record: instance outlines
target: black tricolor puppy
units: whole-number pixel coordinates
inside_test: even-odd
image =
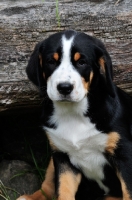
[[[106,199],[121,199],[128,200],[132,199],[132,99],[112,83],[112,64],[111,59],[102,42],[93,37],[87,35],[83,33],[70,30],[54,34],[37,45],[29,61],[27,68],[27,73],[30,80],[39,87],[41,94],[47,99],[44,105],[44,111],[43,126],[49,140],[53,152],[51,160],[48,167],[45,180],[42,185],[42,190],[38,191],[30,196],[25,195],[19,198],[19,200],[44,200],[46,197],[51,200],[54,196],[59,200],[86,200],[95,200],[99,198]]]

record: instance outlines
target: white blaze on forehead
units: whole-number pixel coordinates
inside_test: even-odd
[[[51,76],[47,83],[47,91],[49,98],[55,101],[63,100],[64,97],[60,94],[57,88],[58,84],[62,83],[67,82],[73,86],[73,89],[71,93],[66,98],[66,100],[77,102],[81,101],[84,97],[86,93],[86,91],[83,85],[81,76],[74,66],[71,61],[71,52],[75,36],[74,35],[67,39],[65,35],[63,35],[61,41],[62,39],[62,44],[61,42],[62,48],[62,57],[60,65],[54,71],[51,75]]]
[[[70,61],[70,57],[71,49],[73,42],[74,36],[73,36],[69,39],[67,39],[63,34],[62,41],[62,52],[63,50],[62,60],[65,61],[65,60]]]

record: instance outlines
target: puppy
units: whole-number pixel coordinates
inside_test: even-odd
[[[30,59],[26,70],[29,78],[38,87],[41,94],[46,100],[44,103],[43,127],[49,140],[52,151],[52,155],[41,190],[37,191],[32,195],[25,195],[19,198],[19,200],[42,200],[55,198],[59,200],[85,200],[108,199],[106,200],[119,199],[128,200],[132,199],[132,99],[120,89],[113,84],[112,77],[112,63],[109,55],[102,42],[95,38],[80,32],[70,30],[54,34],[47,39],[37,44],[33,53]]]

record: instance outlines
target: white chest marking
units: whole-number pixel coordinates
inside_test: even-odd
[[[78,168],[80,168],[83,172],[85,176],[96,181],[102,189],[103,189],[107,194],[109,190],[102,182],[103,178],[104,180],[103,167],[107,162],[103,154],[107,140],[107,135],[98,131],[95,126],[95,125],[90,122],[89,118],[83,116],[84,108],[87,102],[85,97],[82,102],[74,106],[75,103],[71,105],[67,103],[67,105],[62,104],[62,106],[55,105],[55,111],[50,121],[55,123],[57,125],[57,129],[48,128],[44,127],[47,133],[50,137],[55,146],[63,152],[67,153],[69,156],[71,163]],[[76,111],[79,109],[80,111],[82,108],[82,113],[81,111],[79,115]],[[78,108],[80,107],[81,109]]]

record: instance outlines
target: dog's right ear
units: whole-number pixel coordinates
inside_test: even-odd
[[[46,90],[46,82],[45,80],[43,71],[42,66],[42,58],[40,52],[40,48],[43,42],[41,42],[36,45],[34,50],[31,56],[27,66],[26,68],[26,72],[28,76],[28,77],[39,89],[41,95],[44,95],[44,93]]]

